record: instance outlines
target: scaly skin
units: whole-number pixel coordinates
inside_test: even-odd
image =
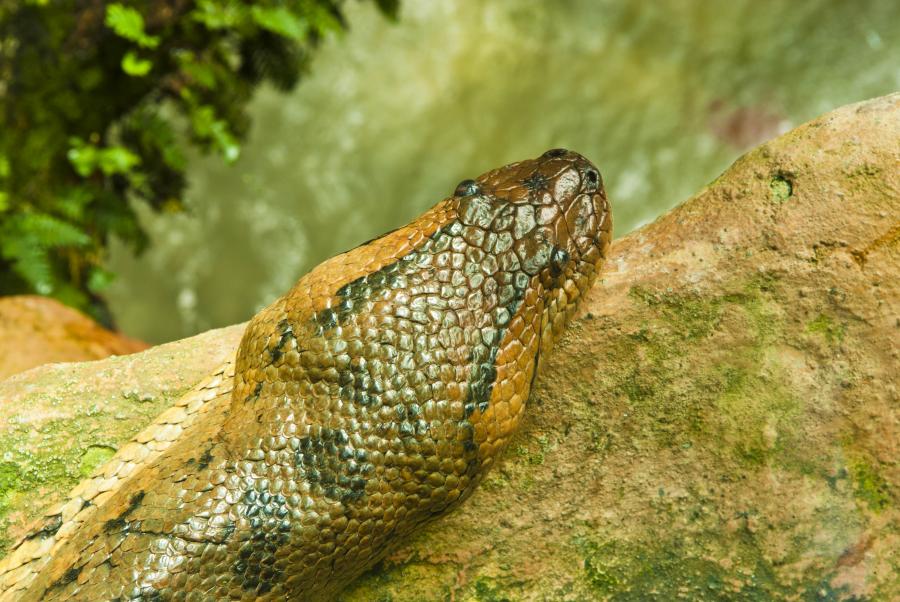
[[[187,423],[178,439],[136,470],[63,540],[20,598],[27,600],[329,600],[419,526],[453,508],[467,498],[507,444],[521,419],[541,354],[549,349],[596,275],[609,244],[611,220],[599,173],[585,158],[567,151],[553,150],[534,160],[512,164],[459,184],[455,194],[406,226],[321,264],[250,322],[238,351],[232,396],[211,401],[207,412]]]

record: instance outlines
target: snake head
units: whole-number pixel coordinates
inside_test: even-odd
[[[514,163],[460,183],[453,193],[409,224],[326,261],[300,279],[291,291],[253,319],[240,346],[228,429],[236,434],[235,455],[254,447],[257,435],[245,425],[262,424],[267,436],[280,437],[294,427],[319,448],[339,451],[332,437],[344,432],[355,447],[371,454],[372,464],[392,469],[371,479],[393,478],[400,465],[427,452],[429,466],[440,466],[435,483],[453,472],[449,486],[422,498],[423,518],[459,502],[468,495],[511,438],[522,416],[539,363],[593,281],[610,241],[610,214],[599,171],[580,154],[554,149],[537,158]],[[346,458],[324,466],[310,455],[310,490],[328,500],[362,501],[370,489]],[[318,479],[324,468],[334,473],[325,484]],[[286,427],[286,415],[298,422]]]
[[[577,302],[591,285],[609,246],[611,235],[611,215],[600,172],[590,161],[577,153],[563,149],[552,149],[537,158],[514,163],[488,172],[473,180],[464,180],[457,187],[453,196],[459,201],[458,212],[460,221],[467,226],[479,227],[488,233],[483,247],[486,253],[494,255],[501,264],[511,267],[529,278],[525,302],[540,314],[541,348],[547,348],[561,332],[577,307]]]

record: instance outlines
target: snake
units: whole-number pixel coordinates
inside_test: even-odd
[[[19,560],[7,566],[3,586],[19,600],[299,600],[313,602],[331,600],[418,530],[463,503],[498,460],[522,420],[539,367],[600,272],[611,238],[611,213],[599,170],[581,154],[554,148],[536,158],[513,163],[461,182],[451,194],[412,222],[321,263],[249,322],[234,359],[121,450],[106,469],[80,486],[18,550]]]

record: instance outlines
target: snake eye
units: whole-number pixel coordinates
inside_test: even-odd
[[[454,196],[459,197],[476,195],[480,192],[480,188],[477,182],[471,179],[467,179],[459,183],[454,192]]]
[[[557,277],[563,272],[570,259],[569,253],[560,247],[554,247],[551,253],[550,262],[550,269],[552,277]]]
[[[585,192],[593,192],[597,190],[601,180],[599,172],[592,168],[586,169],[584,174],[585,182]]]

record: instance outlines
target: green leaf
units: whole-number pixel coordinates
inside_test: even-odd
[[[223,3],[217,2],[213,0],[200,0],[196,8],[192,11],[191,15],[195,20],[204,24],[208,29],[217,30],[231,28],[240,25],[247,15],[245,6],[228,0]]]
[[[53,292],[53,271],[47,251],[37,245],[22,244],[17,250],[15,254],[3,254],[12,261],[14,270],[40,294],[46,295]]]
[[[100,293],[110,285],[115,280],[115,275],[111,272],[97,266],[90,269],[87,281],[88,290],[96,294]]]
[[[0,190],[0,213],[2,213],[9,209],[9,195],[6,191]]]
[[[192,125],[195,133],[199,138],[211,141],[228,162],[233,162],[240,156],[240,146],[236,139],[229,130],[226,122],[216,118],[214,107],[207,105],[197,106],[192,111]]]
[[[67,157],[79,175],[83,177],[89,177],[96,167],[97,161],[97,150],[94,146],[85,144],[80,138],[74,137],[69,140],[70,148],[67,153]]]
[[[344,26],[340,19],[333,14],[328,8],[321,3],[316,2],[308,7],[308,12],[310,21],[315,28],[322,34],[333,32],[339,33],[343,31]]]
[[[218,149],[227,162],[232,163],[238,159],[240,154],[240,146],[236,139],[229,130],[226,123],[220,120],[216,120],[212,125],[212,136]]]
[[[287,8],[281,6],[275,7],[264,7],[256,5],[251,8],[251,13],[255,22],[261,27],[284,37],[298,41],[304,40],[308,29],[308,24]]]
[[[87,178],[99,168],[102,173],[106,175],[120,174],[127,175],[131,173],[134,167],[140,164],[141,160],[139,156],[125,147],[117,146],[105,148],[99,148],[93,145],[84,143],[80,138],[74,137],[70,140],[71,147],[66,156],[79,175]]]
[[[0,255],[12,263],[13,269],[40,294],[50,294],[57,287],[49,252],[55,248],[85,246],[91,242],[90,237],[77,227],[48,214],[31,212],[14,215],[5,221],[0,229]]]
[[[175,171],[182,172],[186,166],[186,161],[180,145],[181,141],[176,135],[171,123],[162,115],[158,111],[158,107],[148,104],[129,116],[123,126],[123,142],[145,159],[150,159],[146,162],[153,166],[154,156],[158,152],[164,164]],[[152,172],[154,168],[147,167]]]
[[[206,88],[211,89],[216,86],[216,77],[214,69],[208,63],[198,61],[194,53],[187,51],[176,52],[176,57],[182,71],[199,85]]]
[[[135,9],[116,3],[107,6],[105,23],[119,36],[137,43],[140,47],[151,48],[157,47],[160,41],[160,37],[147,35],[144,30],[144,20],[141,14]]]
[[[20,215],[18,220],[22,233],[34,241],[34,243],[44,248],[67,246],[82,246],[90,243],[90,237],[76,226],[45,213],[30,213]]]
[[[64,304],[73,307],[81,308],[86,313],[97,319],[98,317],[92,309],[90,305],[91,301],[87,295],[74,285],[66,282],[58,278],[54,278],[52,289],[48,294],[52,294],[52,297]]]
[[[116,146],[99,150],[99,159],[98,164],[102,172],[107,175],[118,174],[128,174],[133,168],[141,163],[140,157],[128,149],[123,147]]]
[[[90,203],[93,197],[87,188],[79,186],[71,186],[64,192],[56,197],[53,208],[55,213],[62,215],[72,221],[80,221],[84,215],[84,210]]]
[[[134,52],[130,51],[125,54],[122,60],[121,67],[126,74],[137,77],[141,77],[146,75],[151,71],[153,64],[151,60],[147,59],[140,59]]]

